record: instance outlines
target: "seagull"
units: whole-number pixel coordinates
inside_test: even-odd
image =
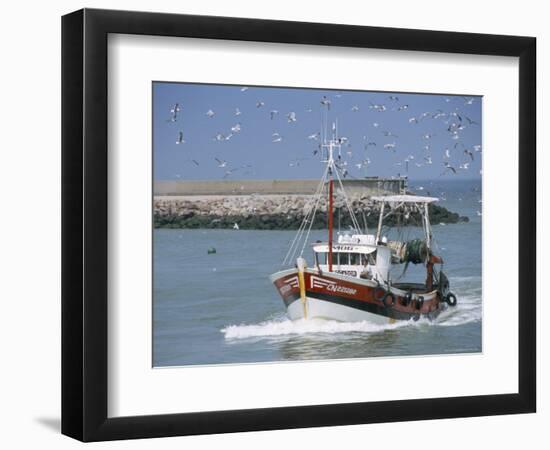
[[[289,162],[289,167],[296,167],[300,165],[300,162],[308,158],[297,158]]]
[[[233,136],[235,134],[231,133],[229,134],[225,137],[226,142],[227,141],[230,140]]]
[[[472,105],[474,101],[474,98],[472,97],[463,97],[465,100],[465,105]]]
[[[426,162],[426,164],[430,165],[432,164],[432,160],[431,156],[427,156],[429,157],[424,157],[424,159]]]
[[[180,111],[179,103],[175,103],[174,107],[170,110],[171,116],[171,117],[168,121],[172,122],[176,122],[177,120],[177,115]]]
[[[359,107],[357,105],[353,105],[355,106],[352,106],[351,110],[352,112],[356,112],[359,111]]]
[[[418,124],[419,123],[417,118],[416,117],[412,117],[411,118],[410,117],[408,121],[409,123],[413,123]]]
[[[425,118],[430,116],[432,114],[429,112],[423,112],[420,116],[420,120],[424,119]]]
[[[289,112],[287,115],[287,119],[289,123],[295,122],[297,121],[296,117],[296,113],[294,112]]]
[[[331,102],[326,96],[323,96],[320,103],[322,104],[320,105],[326,106],[328,110],[330,110]]]
[[[319,138],[319,134],[320,136],[319,132],[312,134],[308,136],[308,139],[311,140],[318,140]]]
[[[479,125],[478,122],[477,122],[473,120],[467,116],[465,116],[465,118],[469,124],[470,125]]]
[[[221,168],[225,168],[227,164],[227,161],[218,159],[219,158],[214,158],[218,163],[218,167]]]
[[[459,169],[464,170],[468,170],[469,168],[469,164],[470,164],[469,162],[465,162],[465,163],[459,165]]]
[[[473,146],[474,150],[474,151],[479,152],[481,151],[481,145],[477,144],[479,145],[475,145]]]
[[[371,103],[369,107],[369,108],[377,110],[379,112],[383,112],[387,109],[385,105],[381,104],[373,104]]]
[[[176,144],[184,144],[185,142],[185,141],[183,137],[183,132],[181,131],[179,131],[178,138],[176,142]]]
[[[256,107],[259,108],[263,107],[266,104],[262,101],[259,101],[256,103]]]
[[[244,92],[248,90],[250,88],[247,87],[243,87],[239,90],[242,92]]]
[[[448,160],[450,157],[450,151],[447,147],[445,150],[445,156]]]
[[[469,155],[472,161],[474,160],[474,156],[473,152],[467,149],[464,149],[464,154]]]
[[[391,95],[387,98],[389,98],[389,100],[394,101],[399,101],[399,97]]]
[[[389,137],[395,137],[397,138],[398,136],[394,134],[390,131],[385,131],[383,132],[384,136]]]
[[[238,169],[230,169],[226,170],[223,178],[227,178],[229,176]]]
[[[408,109],[409,107],[409,105],[405,104],[406,105],[402,105],[397,108],[397,111],[403,111]]]
[[[233,133],[237,133],[241,131],[241,125],[242,124],[239,123],[235,124],[232,128],[231,126],[231,130]]]
[[[384,149],[391,150],[395,151],[396,143],[394,142],[395,143],[390,143],[383,145]]]
[[[226,140],[226,136],[222,133],[218,132],[214,138],[214,140],[219,142],[224,141]]]
[[[282,136],[278,133],[273,133],[272,136],[273,139],[272,140],[273,143],[281,142],[282,140]]]
[[[209,109],[206,113],[206,116],[210,118],[212,118],[215,114],[213,110]]]
[[[434,135],[435,134],[427,133],[422,136],[425,139],[431,139]]]
[[[271,111],[270,112],[270,117],[272,121],[274,118],[278,113],[278,111],[277,110],[273,110]]]
[[[235,116],[238,116],[242,114],[242,113],[239,108],[236,108],[235,111]]]
[[[338,143],[341,144],[346,144],[348,142],[348,138],[346,137],[342,137],[338,138]]]
[[[379,127],[379,123],[375,122],[371,125],[374,125],[372,126],[376,128]]]
[[[442,173],[444,174],[450,170],[451,171],[455,174],[457,173],[455,168],[452,166],[447,162],[444,163],[446,170]]]

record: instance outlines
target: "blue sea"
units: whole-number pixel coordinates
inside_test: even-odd
[[[365,358],[387,356],[470,353],[482,352],[481,180],[437,181],[409,182],[409,189],[420,195],[431,195],[441,198],[440,205],[469,218],[470,222],[455,224],[432,224],[437,252],[444,258],[444,270],[458,299],[458,305],[443,312],[435,321],[401,322],[385,326],[377,326],[364,322],[345,323],[322,320],[289,321],[283,303],[268,276],[281,269],[281,263],[296,231],[198,230],[154,229],[153,362],[154,367],[330,359]],[[423,269],[411,267],[406,276],[411,280],[422,281]],[[310,240],[326,239],[326,231],[312,231]],[[404,238],[412,237],[417,230],[412,228],[403,230]],[[216,248],[216,254],[207,254],[210,247]],[[311,265],[311,253],[304,253]]]

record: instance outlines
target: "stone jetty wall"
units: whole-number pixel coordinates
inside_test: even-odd
[[[297,229],[314,197],[310,195],[261,195],[254,194],[250,195],[222,195],[166,196],[156,195],[154,199],[154,223],[156,228],[232,228],[236,222],[241,229]],[[371,200],[369,194],[347,193],[350,204],[361,226],[377,226],[378,210]],[[430,207],[431,223],[455,223],[469,220],[433,203]],[[342,228],[352,224],[345,205],[344,198],[339,190],[336,190],[334,199],[335,213],[335,220],[339,220]],[[313,229],[326,228],[327,199],[323,197],[319,199]],[[419,218],[412,215],[408,219],[409,224],[419,224]]]

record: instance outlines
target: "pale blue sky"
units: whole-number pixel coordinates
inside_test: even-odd
[[[462,95],[443,95],[358,91],[256,87],[250,86],[244,90],[239,86],[154,82],[153,87],[153,128],[154,174],[155,180],[237,179],[317,178],[321,176],[323,167],[318,156],[313,154],[319,142],[307,137],[320,131],[322,110],[321,100],[325,95],[331,102],[329,121],[338,120],[340,135],[348,138],[350,147],[344,148],[342,156],[348,163],[349,177],[408,175],[409,179],[437,179],[480,178],[481,160],[481,128],[482,98]],[[180,108],[175,121],[171,121],[171,110],[177,102]],[[287,115],[295,112],[296,121],[289,121]],[[445,161],[456,169],[456,174],[444,165]],[[370,164],[356,165],[368,157]],[[185,142],[177,144],[181,131]],[[216,159],[227,162],[222,168]],[[383,148],[387,144],[396,144],[393,148]],[[215,113],[211,118],[207,114],[209,109]],[[240,131],[231,131],[239,123]],[[283,139],[278,142],[272,142],[279,136]],[[271,118],[273,109],[279,112]],[[237,107],[242,114],[235,115]]]

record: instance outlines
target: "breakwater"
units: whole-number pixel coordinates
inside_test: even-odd
[[[171,195],[167,196],[155,195],[154,202],[154,227],[159,228],[232,228],[236,222],[241,229],[280,230],[298,229],[314,198],[312,195],[297,194],[289,195],[265,194],[267,195],[251,194],[249,195],[197,195],[185,196]],[[356,193],[348,193],[348,201],[361,226],[375,227],[378,219],[378,207],[371,201],[371,195]],[[468,221],[467,217],[462,216],[436,204],[430,204],[430,218],[432,223],[455,223]],[[334,201],[334,213],[335,223],[346,229],[352,223],[342,193],[336,189]],[[327,199],[321,196],[317,205],[317,212],[312,226],[313,230],[327,227]],[[408,218],[392,219],[400,220],[403,225],[420,225],[420,216],[411,213]],[[392,215],[387,223],[391,225]]]

